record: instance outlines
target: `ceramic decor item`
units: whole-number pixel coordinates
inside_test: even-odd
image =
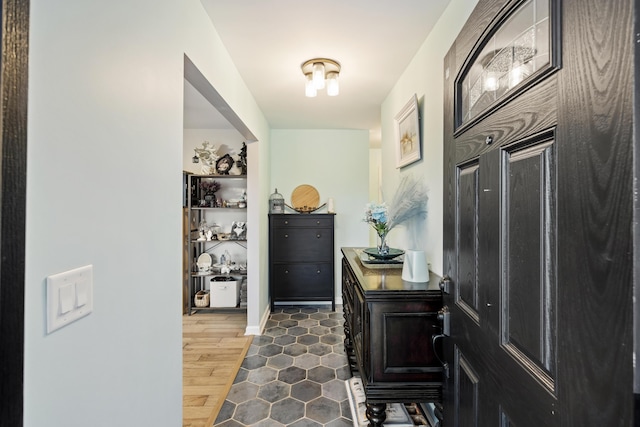
[[[402,275],[403,280],[411,282],[429,282],[429,277],[428,265],[425,252],[420,250],[407,250],[405,254]]]
[[[203,253],[198,257],[197,262],[197,264],[199,271],[209,271],[212,265],[212,259],[209,253]]]

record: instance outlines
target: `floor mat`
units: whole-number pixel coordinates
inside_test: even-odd
[[[426,426],[433,427],[437,426],[429,422],[430,418],[426,405],[422,405],[415,403],[392,403],[387,404],[385,426],[402,427]],[[366,417],[366,399],[363,388],[362,381],[359,377],[355,376],[345,381],[345,388],[347,392],[354,427],[365,427],[369,425],[369,421]]]

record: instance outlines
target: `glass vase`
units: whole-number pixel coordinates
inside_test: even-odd
[[[386,241],[387,233],[386,231],[379,231],[377,232],[379,239],[379,240],[377,248],[379,254],[383,256],[387,256],[389,253],[389,247]]]

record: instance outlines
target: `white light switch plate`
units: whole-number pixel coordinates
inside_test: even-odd
[[[91,313],[93,308],[93,266],[89,265],[61,273],[52,275],[47,277],[47,333],[50,333],[70,323]]]

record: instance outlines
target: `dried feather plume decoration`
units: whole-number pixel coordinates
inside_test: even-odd
[[[370,203],[366,205],[364,221],[370,224],[379,233],[388,233],[392,228],[409,220],[415,217],[424,217],[428,211],[426,207],[428,199],[426,188],[421,182],[417,180],[411,175],[404,175],[390,204],[384,203],[380,204]]]
[[[427,202],[428,198],[425,186],[411,175],[404,175],[388,209],[388,216],[387,229],[390,230],[397,225],[401,224],[415,217],[424,217],[427,212]]]

